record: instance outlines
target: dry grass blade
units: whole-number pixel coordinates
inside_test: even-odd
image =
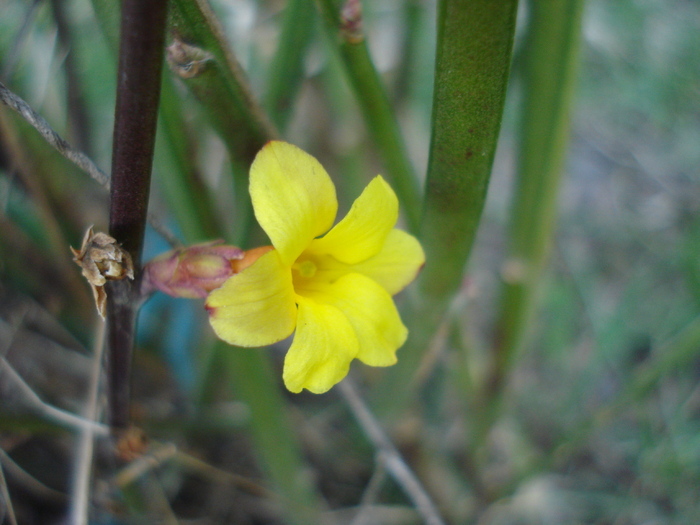
[[[109,177],[90,159],[83,153],[74,148],[53,130],[46,120],[33,110],[25,101],[8,89],[5,85],[0,82],[0,101],[17,112],[42,135],[49,144],[56,149],[59,153],[82,169],[101,185],[107,188],[109,187]]]
[[[106,174],[84,153],[74,148],[56,132],[52,128],[45,119],[37,113],[20,97],[7,88],[4,84],[0,81],[0,101],[18,113],[43,136],[48,143],[57,150],[60,154],[80,168],[105,189],[109,190],[110,184],[110,177]],[[162,223],[159,219],[149,213],[148,222],[171,246],[179,246],[180,242]]]
[[[93,428],[87,427],[81,430],[76,449],[76,458],[71,500],[68,523],[79,525],[88,524],[88,514],[91,471],[94,448],[94,441],[95,433]],[[87,421],[95,421],[98,417],[98,402],[100,379],[102,375],[102,368],[104,345],[104,323],[98,323],[97,332],[95,338],[95,348],[93,354],[89,390],[87,395],[86,406],[83,414]]]
[[[390,474],[402,488],[415,505],[417,510],[427,524],[432,525],[443,525],[444,523],[430,497],[410,468],[405,462],[393,444],[386,435],[376,419],[359,395],[353,385],[347,379],[339,384],[340,391],[364,432],[378,452],[379,456]]]
[[[66,411],[55,407],[44,402],[14,369],[10,363],[3,357],[0,356],[0,369],[5,373],[5,378],[10,380],[15,387],[22,393],[26,401],[38,414],[59,425],[73,429],[83,430],[88,429],[98,436],[107,436],[109,432],[108,426],[88,420]]]

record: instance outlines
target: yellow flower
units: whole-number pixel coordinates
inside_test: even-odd
[[[219,338],[233,345],[252,347],[267,345],[286,338],[296,329],[296,334],[284,361],[283,380],[290,391],[299,392],[304,388],[316,393],[325,392],[345,377],[354,358],[372,366],[389,366],[396,362],[395,352],[405,341],[407,333],[391,297],[413,280],[424,261],[423,249],[414,237],[394,227],[398,217],[398,201],[393,191],[380,175],[375,177],[356,200],[346,217],[331,229],[337,213],[336,193],[331,179],[317,160],[295,146],[282,142],[269,142],[258,154],[250,169],[250,192],[256,218],[271,240],[274,250],[258,250],[255,262],[230,278],[206,299],[211,325]]]

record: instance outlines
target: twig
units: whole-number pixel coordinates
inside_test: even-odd
[[[130,254],[138,275],[146,225],[152,163],[155,145],[156,123],[159,100],[167,14],[167,0],[122,0],[121,6],[120,44],[112,160],[112,182],[110,190],[110,209],[109,232]],[[113,430],[118,433],[128,427],[129,413],[131,358],[134,342],[136,319],[138,308],[138,282],[123,280],[112,282],[108,297],[108,374],[109,420]]]
[[[86,525],[88,521],[89,488],[94,447],[94,432],[92,428],[85,428],[81,430],[77,445],[77,456],[72,486],[72,495],[68,518],[68,523],[76,525]],[[98,417],[98,401],[100,380],[102,372],[104,341],[104,323],[98,322],[91,371],[89,388],[86,405],[83,415],[88,421],[96,421]]]
[[[185,469],[191,472],[196,473],[214,482],[229,485],[253,495],[274,499],[275,494],[259,484],[245,477],[215,467],[204,461],[177,449],[176,445],[171,443],[155,444],[153,449],[128,465],[116,474],[114,481],[116,485],[123,488],[134,482],[149,471],[168,461],[178,464]]]
[[[109,191],[110,187],[110,177],[106,174],[84,153],[74,148],[56,132],[52,129],[48,122],[31,108],[27,102],[7,88],[4,84],[0,81],[0,101],[18,113],[44,137],[46,141],[62,155],[81,169],[105,189]],[[152,214],[148,214],[148,222],[173,248],[181,245],[180,241]]]
[[[417,510],[427,524],[432,525],[445,525],[430,497],[384,432],[375,418],[348,379],[339,384],[340,391],[365,434],[372,443],[388,471],[395,480],[402,488],[415,505]]]
[[[11,91],[0,81],[0,101],[18,113],[42,135],[48,143],[52,146],[62,155],[87,173],[102,186],[108,188],[109,186],[109,177],[88,157],[83,153],[74,148],[54,131],[45,119],[37,113],[22,99]]]
[[[148,483],[139,485],[138,491],[143,494],[146,490],[149,507],[155,510],[160,510],[157,523],[177,525],[178,521],[155,473],[154,469],[177,454],[177,448],[171,442],[160,446],[151,452],[144,455],[133,461],[116,474],[114,481],[117,486],[123,489],[138,479],[148,475]]]
[[[7,348],[3,348],[0,352],[0,370],[4,370],[18,389],[24,396],[26,401],[41,415],[54,422],[75,429],[92,428],[97,435],[104,436],[108,434],[108,430],[107,426],[84,419],[71,413],[55,407],[44,402],[16,371],[12,365],[7,361],[4,355]],[[27,313],[26,310],[21,312],[20,321],[17,323],[13,323],[11,336],[6,339],[5,345],[8,349],[13,341],[19,325],[23,322],[24,317]]]
[[[58,408],[44,402],[14,369],[10,363],[2,356],[0,356],[0,370],[4,370],[7,375],[13,383],[24,396],[26,401],[42,416],[51,421],[60,425],[73,429],[80,430],[89,429],[99,436],[104,436],[108,435],[109,431],[107,426],[102,424],[87,420],[72,413]]]
[[[276,494],[272,492],[265,487],[243,476],[233,473],[225,471],[191,455],[180,451],[178,451],[174,458],[175,461],[185,468],[197,473],[221,484],[228,484],[238,489],[246,492],[252,495],[273,499]]]
[[[173,458],[177,453],[177,448],[173,443],[168,443],[160,446],[138,458],[130,463],[117,473],[115,477],[115,484],[119,487],[125,487],[132,483],[156,467]]]

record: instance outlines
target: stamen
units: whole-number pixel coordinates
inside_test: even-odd
[[[297,261],[292,267],[299,272],[300,276],[306,278],[311,278],[316,274],[317,268],[313,261],[307,259],[303,261]]]

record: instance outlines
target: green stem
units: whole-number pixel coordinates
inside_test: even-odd
[[[169,62],[173,71],[180,76],[182,81],[200,102],[212,126],[221,136],[234,160],[248,166],[265,143],[277,135],[253,96],[244,73],[230,50],[218,21],[206,0],[173,0],[170,18]]]
[[[110,396],[110,424],[117,431],[129,426],[129,386],[136,317],[138,306],[136,302],[138,276],[146,222],[152,161],[154,150],[167,12],[167,0],[122,0],[121,32],[112,161],[112,180],[110,192],[110,234],[130,253],[136,269],[137,281],[113,281],[108,291],[108,332],[109,354],[108,389]]]
[[[551,3],[531,1],[530,24],[526,40],[523,72],[524,78],[524,104],[521,128],[521,149],[511,222],[509,255],[504,268],[501,305],[495,331],[493,366],[486,384],[486,396],[500,398],[510,368],[527,332],[527,326],[533,310],[533,301],[547,257],[550,241],[555,224],[558,189],[568,144],[570,107],[577,68],[583,0],[567,0]]]
[[[490,0],[442,0],[439,5],[437,47],[431,142],[423,217],[420,236],[426,255],[426,264],[420,277],[416,296],[405,314],[405,321],[411,332],[407,345],[399,352],[399,363],[388,371],[378,393],[385,413],[394,412],[406,402],[415,386],[405,379],[413,375],[435,332],[442,321],[451,300],[460,288],[464,270],[480,221],[498,138],[507,87],[518,0],[494,2]]]
[[[248,169],[258,151],[270,140],[276,138],[277,133],[253,96],[244,73],[231,51],[216,17],[206,0],[173,0],[169,23],[170,37],[168,55],[171,69],[188,88],[201,105],[209,122],[225,143],[231,158],[234,191],[233,222],[240,237],[234,241],[242,245],[250,238],[261,233],[256,225],[248,192]]]
[[[385,88],[373,63],[361,28],[362,20],[359,0],[347,0],[340,11],[333,0],[318,0],[317,4],[322,15],[333,43],[337,44],[337,48],[351,85],[355,93],[369,132],[375,142],[387,171],[387,175],[395,189],[403,208],[408,228],[412,232],[418,232],[420,212],[420,192],[415,172],[407,155],[405,146]]]
[[[293,102],[299,90],[304,74],[304,57],[314,31],[315,11],[312,3],[308,0],[288,0],[286,7],[279,42],[276,53],[270,65],[265,105],[275,125],[281,130],[285,129],[293,113]]]
[[[416,65],[419,58],[419,53],[420,43],[418,38],[420,26],[426,9],[424,3],[420,0],[407,0],[402,7],[401,26],[403,33],[401,37],[401,47],[402,51],[399,64],[397,67],[396,79],[393,83],[392,96],[394,106],[405,105],[410,94],[410,90],[413,79],[412,76],[416,71]]]

